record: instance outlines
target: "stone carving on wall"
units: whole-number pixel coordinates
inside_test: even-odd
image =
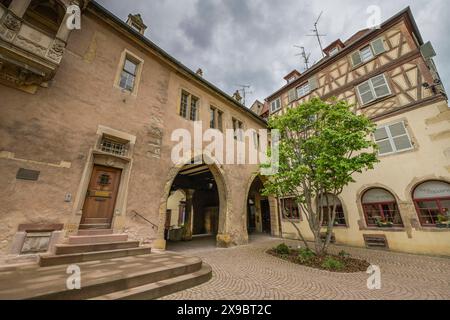
[[[47,57],[59,63],[61,60],[64,53],[66,44],[64,41],[57,39],[55,39],[52,45],[47,54]]]
[[[3,23],[7,28],[15,32],[18,32],[20,28],[21,24],[20,20],[10,14],[8,14],[5,18],[4,22]]]
[[[0,37],[7,41],[12,41],[13,39],[20,29],[21,24],[20,20],[9,14],[5,17],[5,18],[3,22],[0,26]]]
[[[162,143],[163,131],[161,124],[162,121],[154,121],[148,128],[148,138],[149,136],[148,144],[148,155],[151,157],[158,158],[158,160],[161,156],[161,147]]]
[[[43,46],[28,39],[20,35],[19,34],[16,38],[15,43],[16,45],[25,49],[33,53],[44,57],[47,50],[48,49]]]

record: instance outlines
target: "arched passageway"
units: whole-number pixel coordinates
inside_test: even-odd
[[[266,234],[271,235],[272,233],[271,211],[270,210],[269,200],[267,196],[262,196],[262,191],[264,187],[261,179],[258,175],[252,182],[248,192],[247,201],[247,230],[249,235],[254,234]]]
[[[212,242],[215,245],[217,235],[223,230],[226,211],[226,198],[223,178],[216,165],[208,165],[204,163],[197,164],[188,164],[180,167],[175,177],[172,182],[165,206],[164,239],[168,250],[182,247],[182,242],[191,241],[200,241],[204,243]]]

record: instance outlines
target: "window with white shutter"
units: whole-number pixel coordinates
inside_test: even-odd
[[[377,129],[374,135],[375,140],[379,148],[379,155],[385,155],[397,153],[410,150],[414,148],[404,122],[402,121],[392,124],[386,125]]]
[[[384,38],[382,37],[373,41],[367,46],[353,53],[351,56],[352,63],[354,67],[359,65],[370,60],[375,56],[381,54],[386,51],[385,47],[384,46]]]
[[[379,38],[375,40],[371,43],[371,44],[373,51],[374,54],[377,55],[378,55],[386,51],[384,45],[384,40],[383,38]]]
[[[277,112],[277,111],[281,109],[281,99],[279,98],[271,102],[271,113]]]
[[[293,102],[293,101],[297,100],[297,93],[295,88],[293,89],[291,89],[288,93],[288,97],[289,103]]]
[[[315,76],[311,77],[308,81],[310,87],[310,91],[313,91],[318,88],[318,85],[317,78],[318,77]]]
[[[297,94],[298,98],[300,98],[309,94],[311,90],[310,91],[310,86],[309,82],[297,88]]]
[[[387,82],[385,75],[381,74],[368,80],[368,81],[361,83],[357,88],[362,105],[365,105],[378,99],[382,98],[391,94],[391,91]]]

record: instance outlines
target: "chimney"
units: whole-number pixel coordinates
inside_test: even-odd
[[[235,90],[237,91],[233,94],[233,97],[237,102],[242,103],[242,96],[240,94],[239,90]]]
[[[140,14],[129,14],[128,17],[128,19],[126,23],[134,30],[142,35],[144,35],[145,31],[146,31],[147,27],[144,23],[142,18]]]
[[[203,77],[203,71],[200,67],[196,72],[197,75],[201,77]]]

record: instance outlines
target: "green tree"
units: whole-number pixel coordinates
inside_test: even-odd
[[[352,107],[345,101],[332,100],[328,102],[315,98],[309,101],[289,110],[283,115],[272,117],[269,121],[269,127],[280,131],[279,157],[279,170],[277,174],[273,175],[265,185],[264,194],[282,197],[293,197],[302,210],[314,237],[314,250],[319,256],[326,253],[332,237],[338,203],[330,195],[340,195],[344,187],[353,182],[353,175],[371,169],[377,161],[377,147],[371,138],[376,126],[365,115],[358,115],[351,111]],[[296,224],[292,223],[304,243],[308,249],[309,244]],[[326,227],[326,240],[321,240],[321,230]],[[319,203],[326,203],[331,210],[325,210]],[[323,225],[326,220],[328,225]]]

